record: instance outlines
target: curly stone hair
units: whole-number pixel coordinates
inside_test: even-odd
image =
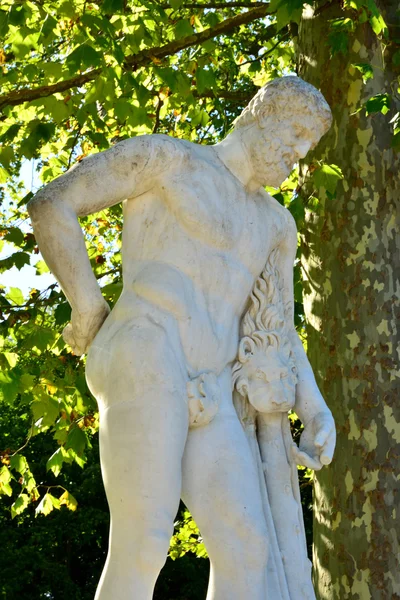
[[[249,306],[243,318],[241,325],[241,332],[242,336],[239,345],[237,360],[232,367],[232,387],[235,388],[243,366],[249,361],[256,351],[265,353],[270,346],[279,349],[287,362],[288,369],[294,378],[297,371],[293,354],[287,334],[287,323],[291,321],[291,303],[285,305],[282,298],[282,286],[278,270],[276,266],[278,249],[274,249],[271,253],[265,268],[255,283],[249,299]]]
[[[261,88],[240,115],[234,122],[235,129],[246,127],[256,122],[262,128],[267,126],[269,117],[273,116],[279,119],[282,114],[283,118],[299,116],[301,123],[307,115],[314,128],[319,130],[319,138],[328,130],[332,122],[332,117],[330,108],[323,96],[315,87],[296,76],[286,76],[271,81]]]

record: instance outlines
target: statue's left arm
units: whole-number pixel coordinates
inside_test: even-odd
[[[336,438],[335,426],[332,415],[318,387],[311,367],[301,341],[294,326],[293,267],[297,249],[297,232],[295,223],[291,215],[287,212],[288,220],[288,226],[287,233],[280,245],[279,252],[279,269],[283,282],[283,294],[286,316],[288,320],[287,329],[298,372],[298,381],[296,387],[296,398],[295,411],[303,423],[305,428],[300,441],[300,448],[297,458],[299,463],[314,469],[318,469],[331,462],[335,446]]]

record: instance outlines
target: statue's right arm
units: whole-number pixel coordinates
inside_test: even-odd
[[[29,202],[28,209],[37,241],[44,259],[59,282],[72,308],[71,323],[64,332],[64,337],[77,355],[85,352],[108,314],[109,308],[103,297],[91,268],[78,218],[104,209],[129,198],[134,198],[148,191],[156,184],[159,173],[165,170],[174,158],[175,142],[167,136],[140,136],[122,141],[107,151],[92,155],[84,159],[70,170],[47,185]]]

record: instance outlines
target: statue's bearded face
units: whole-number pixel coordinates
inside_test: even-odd
[[[287,178],[294,166],[300,159],[304,158],[310,149],[316,145],[320,137],[313,127],[309,127],[306,118],[302,124],[297,122],[292,118],[288,119],[269,118],[264,128],[256,123],[245,131],[243,139],[246,146],[255,177],[260,184],[277,187]]]

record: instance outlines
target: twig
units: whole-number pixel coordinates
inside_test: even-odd
[[[34,421],[33,419],[32,422],[30,430],[27,437],[26,441],[23,446],[22,446],[12,454],[11,453],[11,457],[12,457],[21,452],[28,444],[33,435]]]
[[[249,64],[263,60],[266,56],[272,53],[275,49],[278,46],[289,37],[289,34],[287,34],[284,36],[273,45],[269,50],[265,52],[260,56],[256,57],[255,59],[251,59],[249,60],[238,64],[240,67],[244,65]]]
[[[154,126],[152,132],[153,134],[157,133],[160,123],[160,112],[164,102],[159,95],[158,99],[157,108],[156,106],[155,121]]]

